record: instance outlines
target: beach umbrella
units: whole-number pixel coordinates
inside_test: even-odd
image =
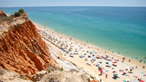
[[[98,65],[99,65],[99,63],[95,63]]]
[[[130,82],[138,82],[140,81],[134,80],[130,80]]]
[[[94,52],[90,51],[90,55],[91,54]]]
[[[84,56],[82,54],[78,54],[82,57]]]
[[[109,67],[112,65],[108,64]]]
[[[102,63],[101,65],[100,63],[99,67],[103,67]]]
[[[66,48],[66,52],[69,52],[68,48],[67,50]]]
[[[140,82],[145,82],[142,80],[140,80]]]
[[[116,69],[113,70],[116,71]]]
[[[117,73],[114,73],[113,76],[117,76]]]
[[[115,62],[111,62],[114,64],[115,64]]]
[[[124,80],[127,81],[129,81],[129,79]]]
[[[99,72],[102,72],[102,70],[99,70]]]
[[[142,72],[140,73],[144,74],[146,73]]]
[[[129,67],[126,67],[126,69],[129,69]]]
[[[92,59],[97,59],[94,57],[92,57]]]
[[[108,70],[105,70],[105,72],[108,72]]]

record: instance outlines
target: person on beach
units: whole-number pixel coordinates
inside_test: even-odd
[[[89,60],[87,59],[89,58],[85,58],[85,61]]]
[[[102,82],[102,79],[100,79],[100,82]]]
[[[100,72],[99,76],[102,76],[102,71],[103,73],[102,69],[99,70]]]
[[[137,69],[137,65],[135,68]]]
[[[103,73],[102,68],[98,67],[99,72],[100,72],[99,76],[102,76],[102,71]]]
[[[106,79],[108,76],[108,74],[106,74],[105,77]]]
[[[129,63],[131,61],[129,58]]]
[[[142,66],[143,69],[145,69],[145,66]]]
[[[123,61],[121,62],[124,62],[125,58],[126,57],[123,57]]]
[[[142,62],[143,59],[139,61],[140,62]]]
[[[119,60],[120,59],[117,59],[117,63]]]

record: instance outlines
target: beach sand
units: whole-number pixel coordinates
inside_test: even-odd
[[[138,79],[132,76],[138,76],[138,78],[142,78],[142,80],[146,81],[146,76],[142,76],[144,75],[140,73],[142,72],[146,73],[146,69],[142,69],[142,66],[146,65],[144,64],[134,60],[130,59],[132,61],[128,62],[129,59],[127,58],[126,57],[124,63],[121,62],[123,57],[119,55],[115,54],[117,53],[111,53],[113,52],[109,50],[105,50],[101,48],[97,47],[95,47],[91,45],[75,39],[73,38],[70,40],[71,37],[56,32],[47,28],[36,23],[34,23],[38,29],[44,32],[45,32],[53,37],[58,38],[62,37],[61,41],[67,41],[68,44],[72,43],[73,47],[73,49],[71,53],[73,53],[74,53],[76,48],[77,48],[79,54],[83,54],[83,50],[87,51],[91,51],[99,55],[106,56],[107,54],[110,58],[114,57],[114,59],[119,59],[119,62],[116,63],[117,67],[114,67],[112,66],[114,69],[106,67],[105,66],[106,64],[104,63],[108,61],[107,60],[101,59],[96,59],[96,61],[94,62],[102,61],[103,69],[104,67],[103,72],[104,72],[102,76],[99,76],[100,71],[99,73],[98,67],[95,66],[96,63],[91,64],[91,66],[87,65],[87,61],[85,61],[85,57],[87,58],[87,55],[83,55],[86,56],[82,58],[79,57],[79,55],[72,55],[74,56],[73,58],[69,56],[70,53],[68,53],[68,54],[64,52],[60,49],[53,45],[48,41],[44,39],[44,38],[48,38],[43,34],[41,34],[41,35],[45,41],[52,47],[55,51],[57,51],[58,56],[62,59],[70,61],[76,64],[78,68],[82,69],[86,72],[92,75],[93,76],[100,77],[98,78],[102,79],[102,82],[123,82],[123,80],[128,79],[133,80]],[[135,68],[137,65],[137,69],[134,69],[133,68],[133,72],[132,74],[128,73],[127,72],[127,76],[123,76],[121,71],[120,73],[119,70],[125,70],[127,66],[128,67],[133,67]],[[116,80],[112,78],[113,76],[113,75],[112,71],[116,71],[118,75],[118,76],[121,77]],[[105,74],[108,74],[108,78],[105,78]],[[88,61],[92,60],[90,59],[92,58],[88,58]],[[108,72],[105,72],[105,70],[108,70]],[[79,49],[82,47],[84,49]],[[112,62],[108,62],[111,64],[112,64]]]

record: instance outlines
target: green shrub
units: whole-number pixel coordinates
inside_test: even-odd
[[[94,79],[96,78],[90,75],[90,78]]]
[[[22,14],[19,12],[15,12],[14,15],[16,17],[18,17]]]
[[[25,75],[21,74],[20,73],[20,78],[24,80],[28,79],[27,78]]]
[[[24,13],[24,10],[23,9],[19,9],[19,11],[17,12]]]
[[[36,51],[30,48],[29,48],[32,52],[39,55],[39,52]],[[18,27],[18,26],[17,25],[17,27]]]
[[[63,68],[58,69],[61,71],[63,71]]]

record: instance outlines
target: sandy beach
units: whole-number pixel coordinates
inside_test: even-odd
[[[59,51],[58,54],[57,52],[59,58],[62,59],[70,61],[76,64],[78,68],[82,69],[86,72],[90,74],[95,77],[97,77],[100,79],[102,79],[102,82],[123,82],[123,80],[128,80],[129,78],[129,82],[139,82],[137,79],[139,78],[146,82],[146,68],[143,69],[142,67],[146,65],[132,59],[130,59],[130,63],[128,58],[125,58],[125,61],[123,62],[122,63],[123,57],[116,54],[117,53],[112,53],[112,51],[103,49],[98,47],[95,47],[91,45],[78,40],[62,34],[49,29],[36,23],[34,23],[36,26],[41,36],[54,50]],[[119,78],[115,79],[113,79],[113,71],[115,71],[115,72]],[[99,73],[98,67],[102,68],[102,74],[103,75],[99,76],[100,72]],[[121,74],[124,72],[126,72],[125,76]],[[110,67],[105,67],[108,65],[110,65]],[[97,59],[97,56],[99,56],[99,59]],[[129,69],[130,71],[132,73],[129,73]],[[104,77],[107,75],[107,78]],[[115,65],[117,66],[113,66],[113,64]],[[90,55],[90,59],[89,57]],[[93,64],[92,62],[93,60]],[[136,67],[137,65],[137,69]],[[52,37],[49,37],[50,36]],[[85,61],[86,60],[88,61]]]

